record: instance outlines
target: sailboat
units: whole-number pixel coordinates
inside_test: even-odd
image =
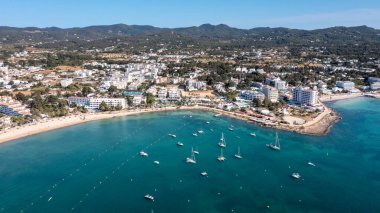
[[[198,147],[195,148],[197,149],[193,151],[193,153],[199,155]]]
[[[223,150],[221,147],[221,153],[219,157],[216,159],[219,161],[224,161],[225,159],[225,157],[223,155]]]
[[[226,143],[223,132],[222,135],[222,136],[219,143],[218,144],[219,146],[225,148],[226,147]]]
[[[268,147],[274,150],[280,151],[281,150],[280,146],[279,137],[278,139],[278,134],[276,131],[276,137],[275,142],[274,144],[270,143],[272,144],[267,144]]]
[[[188,163],[195,164],[196,162],[193,147],[191,150],[191,157],[190,158],[186,158],[186,163]]]
[[[236,157],[234,158],[241,159],[242,159],[242,157],[240,153],[240,147],[238,147],[238,150],[237,154],[233,155]]]

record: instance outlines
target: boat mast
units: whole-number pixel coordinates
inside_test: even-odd
[[[276,131],[276,147],[277,145],[280,149],[280,144],[278,136],[278,134]]]

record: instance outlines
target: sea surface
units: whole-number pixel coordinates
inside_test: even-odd
[[[320,137],[301,135],[289,132],[278,131],[282,151],[269,150],[266,144],[275,142],[275,130],[263,128],[241,121],[221,116],[215,118],[212,113],[200,111],[182,111],[153,113],[92,122],[74,126],[0,144],[0,212],[78,212],[101,213],[105,212],[152,213],[184,213],[205,212],[209,213],[296,212],[380,212],[380,101],[374,99],[359,98],[329,103],[333,108],[339,112],[343,119],[335,125],[328,135]],[[224,150],[225,162],[216,161],[221,151],[217,145],[223,131],[228,145]],[[190,156],[192,147],[200,152],[196,156],[196,164],[186,164],[185,159]],[[147,193],[155,197],[154,203],[143,198]],[[298,172],[302,177],[297,180],[290,177],[293,172]],[[240,146],[242,159],[233,158]],[[149,157],[138,156],[141,149],[148,153]],[[205,131],[196,137],[191,134],[199,130]],[[208,172],[208,177],[200,176],[202,171]],[[179,141],[183,143],[183,148],[176,145]],[[176,138],[169,137],[168,133],[175,134]],[[308,165],[308,161],[314,163],[315,167]],[[250,136],[254,131],[258,136]],[[159,160],[159,165],[152,163]]]

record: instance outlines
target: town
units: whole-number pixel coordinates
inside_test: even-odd
[[[0,127],[4,131],[12,127],[40,122],[51,118],[72,115],[85,115],[89,113],[113,113],[126,110],[176,108],[197,106],[220,111],[261,125],[312,134],[320,134],[339,117],[322,102],[348,97],[367,96],[378,97],[377,92],[380,88],[380,60],[373,58],[364,61],[327,54],[325,49],[311,47],[303,49],[300,57],[294,58],[287,48],[253,48],[249,51],[229,50],[223,53],[220,48],[200,50],[196,47],[193,51],[168,50],[163,43],[162,48],[136,54],[115,52],[113,46],[102,49],[91,49],[80,52],[65,50],[27,47],[21,51],[10,54],[3,54],[0,63],[0,76],[1,95],[0,102],[1,122]],[[305,128],[327,119],[326,127],[309,130]]]

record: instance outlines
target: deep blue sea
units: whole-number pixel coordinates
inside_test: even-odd
[[[0,144],[0,212],[78,212],[99,213],[103,212],[152,213],[185,213],[204,212],[208,213],[297,212],[380,212],[380,101],[374,99],[359,98],[350,100],[338,101],[330,104],[343,118],[328,135],[320,137],[300,135],[295,133],[278,131],[282,150],[278,152],[268,149],[265,144],[275,142],[275,131],[225,117],[214,117],[212,113],[200,111],[184,111],[155,113],[91,122]],[[228,145],[223,153],[227,160],[221,163],[216,159],[220,153],[220,149],[217,145],[221,136],[223,131]],[[200,152],[196,157],[197,164],[186,164],[185,159],[190,156],[192,147]],[[241,149],[242,159],[233,158],[239,145]],[[147,193],[155,197],[154,203],[143,198]],[[299,172],[302,177],[297,180],[290,177],[293,172]],[[138,153],[143,149],[150,156],[144,159]],[[196,137],[191,134],[199,130],[205,131]],[[201,171],[207,171],[208,177],[200,176]],[[168,137],[169,133],[176,134],[177,138]],[[183,143],[183,148],[176,145],[179,141]],[[257,137],[250,136],[250,132],[255,132]],[[307,162],[313,162],[316,166],[310,166]],[[153,164],[157,160],[159,165]]]

